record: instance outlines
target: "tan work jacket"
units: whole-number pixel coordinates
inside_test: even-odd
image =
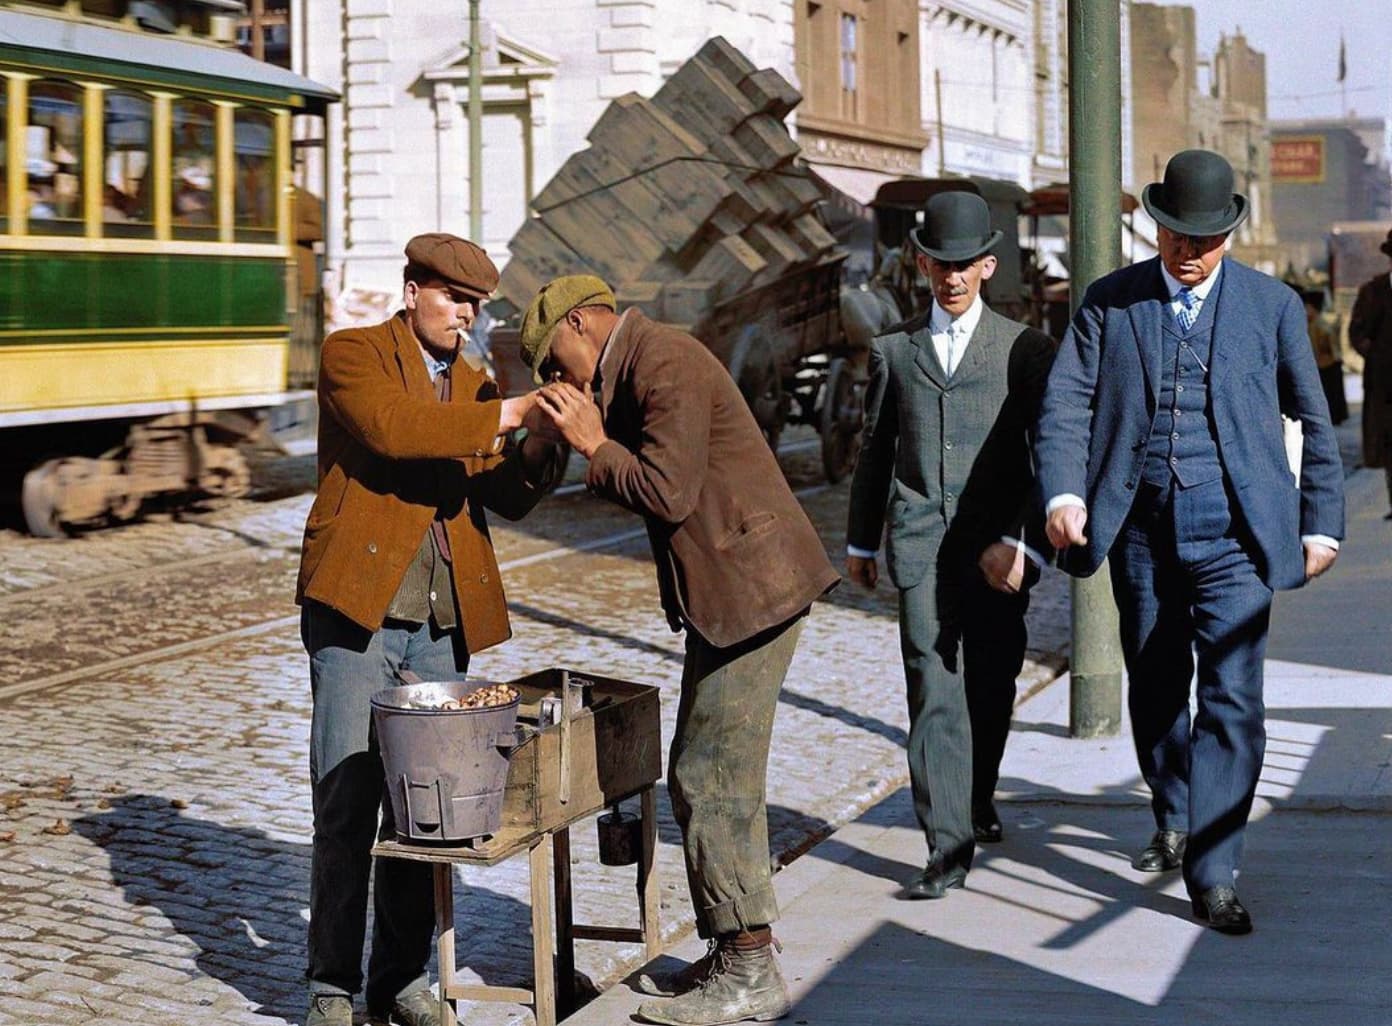
[[[453,557],[452,572],[465,644],[472,654],[511,636],[505,598],[484,515],[485,506],[509,519],[519,519],[542,497],[543,490],[528,479],[517,456],[505,458],[493,450],[502,406],[495,383],[459,360],[453,365],[452,400],[442,404],[436,397],[417,342],[402,313],[381,324],[335,332],[324,341],[319,381],[318,494],[307,519],[296,599],[321,602],[369,630],[377,630],[437,510],[442,514]]]

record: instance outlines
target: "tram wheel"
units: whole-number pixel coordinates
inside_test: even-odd
[[[62,461],[55,459],[44,462],[24,475],[21,491],[21,506],[26,526],[31,534],[38,537],[55,538],[65,537],[67,533],[60,518],[62,487],[58,476]]]

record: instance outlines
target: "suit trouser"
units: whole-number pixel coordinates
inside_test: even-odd
[[[1191,893],[1232,883],[1264,754],[1263,663],[1272,593],[1257,574],[1222,480],[1187,489],[1142,485],[1132,512],[1109,556],[1113,590],[1120,612],[1122,643],[1129,679],[1128,701],[1140,769],[1152,793],[1152,808],[1158,828],[1189,831],[1183,874]],[[1197,714],[1191,718],[1189,699],[1197,652]]]
[[[915,812],[934,858],[940,857],[946,865],[970,866],[974,852],[971,810],[991,802],[1008,733],[1026,642],[1025,618],[1029,594],[1007,595],[990,588],[973,565],[950,576],[932,570],[915,586],[900,590],[900,639],[906,678],[910,729],[907,753]]]
[[[433,875],[430,864],[400,859],[377,859],[374,867],[370,852],[375,838],[392,838],[395,825],[371,714],[370,698],[376,691],[400,684],[395,670],[409,668],[425,680],[463,680],[468,657],[452,634],[425,625],[389,624],[371,633],[324,605],[306,601],[301,616],[301,638],[309,655],[313,705],[310,741],[310,761],[314,822],[311,868],[307,975],[312,993],[354,994],[363,985],[362,960],[370,880],[374,913],[366,998],[370,1010],[389,1008],[394,998],[425,987],[434,931]]]
[[[669,756],[668,785],[675,819],[681,829],[687,874],[700,937],[708,938],[774,922],[779,916],[771,881],[766,799],[767,763],[777,699],[804,623],[805,613],[734,646],[719,649],[688,629],[678,714]]]

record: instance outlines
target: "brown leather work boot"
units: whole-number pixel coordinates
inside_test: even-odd
[[[723,936],[710,954],[709,971],[693,988],[667,1001],[644,1002],[636,1012],[642,1020],[662,1026],[718,1026],[750,1020],[764,1022],[783,1018],[792,1008],[786,985],[775,961],[773,943],[766,942],[754,947],[747,947],[750,934]]]
[[[710,972],[718,946],[718,941],[713,938],[708,941],[707,951],[702,957],[678,969],[664,973],[643,973],[639,977],[636,989],[651,996],[668,997],[680,995],[696,987]]]

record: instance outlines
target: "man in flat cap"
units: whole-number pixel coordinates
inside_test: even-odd
[[[765,789],[767,760],[778,694],[811,603],[838,582],[818,535],[789,488],[752,414],[727,371],[699,341],[674,328],[651,321],[635,308],[616,314],[614,295],[600,278],[580,275],[558,278],[541,289],[526,311],[521,330],[521,356],[541,379],[557,379],[543,388],[539,402],[572,447],[589,461],[586,481],[590,491],[641,515],[647,523],[664,609],[672,629],[686,631],[686,651],[678,713],[668,764],[669,794],[680,829],[699,934],[711,943],[706,957],[670,977],[644,978],[644,990],[673,1000],[643,1003],[638,1013],[649,1022],[686,1026],[777,1018],[789,1010],[788,994],[770,947],[777,908],[770,880]]]
[[[991,251],[1003,234],[991,228],[988,205],[975,193],[953,190],[929,198],[922,227],[910,232],[918,269],[931,284],[931,308],[871,341],[863,441],[851,487],[847,535],[847,576],[868,589],[878,584],[876,554],[885,535],[887,572],[899,591],[900,634],[909,710],[908,758],[915,811],[930,851],[924,868],[904,884],[907,899],[937,899],[964,883],[977,842],[1000,842],[1004,832],[992,801],[1025,652],[1028,593],[1047,551],[1033,487],[1029,437],[1055,347],[1049,336],[992,312],[979,295],[997,267]]]
[[[1233,168],[1216,152],[1188,149],[1168,161],[1163,181],[1146,186],[1141,201],[1158,225],[1159,257],[1113,272],[1091,284],[1064,338],[1046,388],[1035,451],[1049,537],[1066,572],[1087,577],[1108,559],[1129,683],[1128,700],[1140,769],[1151,791],[1156,832],[1131,865],[1147,874],[1181,868],[1195,917],[1224,934],[1248,934],[1253,924],[1235,889],[1235,876],[1264,751],[1263,661],[1273,590],[1299,587],[1331,567],[1345,525],[1340,456],[1311,350],[1302,302],[1285,284],[1224,256],[1228,237],[1248,215],[1247,199],[1233,191]],[[1304,445],[1298,481],[1287,462],[1281,415],[1300,420]],[[1190,687],[1197,664],[1197,716],[1190,717]]]
[[[515,520],[537,503],[558,463],[534,395],[501,400],[494,382],[457,358],[463,336],[499,277],[483,249],[451,234],[435,233],[412,238],[406,248],[402,310],[383,324],[334,332],[323,343],[319,381],[318,492],[306,524],[297,593],[313,694],[310,756],[314,819],[307,974],[311,995],[307,1026],[352,1026],[352,995],[360,989],[369,878],[374,876],[374,925],[365,996],[370,1016],[406,1026],[433,1026],[440,1021],[426,974],[434,923],[432,875],[428,864],[392,859],[371,862],[373,840],[392,836],[395,827],[371,719],[370,696],[399,682],[404,669],[426,680],[463,680],[471,654],[503,641],[511,635],[504,596],[484,516],[485,507]],[[503,437],[525,424],[531,430],[519,446],[504,456]]]

